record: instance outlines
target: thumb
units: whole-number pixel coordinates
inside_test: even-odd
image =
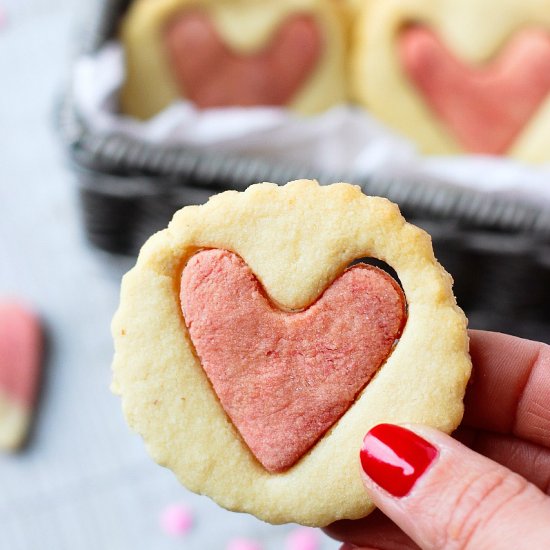
[[[546,548],[550,542],[550,498],[521,477],[489,459],[477,454],[450,437],[433,429],[420,426],[403,427],[381,423],[366,434],[361,452],[361,463],[365,474],[363,478],[368,492],[375,504],[418,544],[425,549],[465,550],[486,548],[497,549],[524,549]]]

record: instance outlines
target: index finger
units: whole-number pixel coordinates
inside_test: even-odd
[[[550,448],[550,346],[540,343],[503,334],[479,331],[470,331],[470,349],[473,365],[473,379],[466,392],[464,426],[506,434],[512,434],[522,439]]]

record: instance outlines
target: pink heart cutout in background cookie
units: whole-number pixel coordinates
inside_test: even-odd
[[[25,308],[15,303],[1,303],[0,309],[0,446],[10,450],[18,448],[25,440],[32,416],[41,377],[42,356],[43,346],[41,328],[38,318],[31,312]]]
[[[270,472],[282,472],[296,463],[349,408],[390,354],[403,329],[406,319],[405,297],[397,283],[382,270],[361,264],[347,270],[307,309],[297,312],[282,311],[271,303],[251,270],[239,256],[224,250],[205,250],[193,256],[183,271],[180,297],[184,318],[200,361],[224,409],[256,458]]]
[[[518,33],[507,44],[498,57],[485,66],[475,67],[469,66],[457,59],[431,30],[419,25],[405,28],[399,38],[399,53],[402,65],[411,81],[422,94],[426,102],[466,150],[476,153],[505,154],[550,93],[550,34],[541,30],[529,29]]]
[[[239,106],[286,106],[302,86],[319,61],[322,48],[322,39],[317,25],[312,16],[302,15],[293,16],[283,23],[269,44],[260,51],[250,55],[242,55],[231,50],[223,41],[207,14],[200,11],[186,11],[171,22],[166,29],[164,39],[174,76],[181,93],[201,108]]]

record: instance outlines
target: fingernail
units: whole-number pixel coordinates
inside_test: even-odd
[[[364,471],[375,483],[392,495],[398,497],[406,496],[412,489],[417,481],[439,454],[437,448],[413,432],[400,426],[388,424],[380,424],[371,429],[364,438],[360,454],[361,463]]]

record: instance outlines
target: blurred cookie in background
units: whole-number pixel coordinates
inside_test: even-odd
[[[550,0],[388,0],[383,2],[371,1],[354,5],[356,10],[355,43],[352,55],[352,96],[375,115],[415,141],[426,154],[471,153],[475,154],[506,155],[528,162],[542,162],[550,160],[550,150],[547,145],[550,141]]]
[[[44,346],[40,322],[37,316],[28,309],[15,302],[0,302],[0,451],[16,451],[24,445],[31,427],[41,376],[43,350]]]
[[[268,0],[260,2],[252,0],[137,0],[131,7],[122,24],[121,39],[125,50],[127,75],[121,94],[121,108],[124,113],[140,119],[148,119],[161,111],[179,98],[188,100],[200,108],[268,106],[284,106],[300,114],[314,114],[346,100],[346,66],[345,24],[340,4],[332,0]]]

